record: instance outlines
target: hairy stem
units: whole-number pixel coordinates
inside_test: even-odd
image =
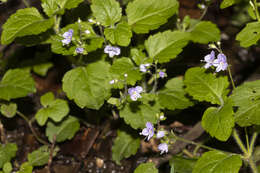
[[[5,132],[2,122],[0,120],[0,129],[1,137],[1,141],[4,145],[6,143],[6,139]]]
[[[28,1],[26,0],[22,0],[26,7],[29,8],[30,6]]]
[[[254,9],[257,20],[260,21],[260,17],[258,9],[257,0],[255,0],[253,1],[254,5]]]

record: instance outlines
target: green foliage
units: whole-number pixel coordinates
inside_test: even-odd
[[[229,173],[231,172],[234,173],[238,173],[240,168],[242,165],[242,161],[239,155],[236,155],[232,154],[228,155],[218,151],[211,151],[204,153],[202,157],[200,158],[196,164],[194,170],[193,169],[192,173]]]
[[[193,105],[193,104],[186,96],[185,97],[186,93],[184,89],[183,79],[181,77],[177,77],[169,80],[167,82],[164,89],[160,91],[159,92],[158,96],[158,100],[161,106],[170,110],[180,109],[184,109],[188,107]]]
[[[128,20],[128,24],[132,26],[133,31],[137,33],[147,33],[151,30],[153,30],[159,28],[162,24],[166,23],[168,18],[169,18],[173,15],[178,11],[179,4],[177,0],[148,0],[150,1],[144,0],[135,0],[135,1],[128,3],[126,11]]]
[[[124,58],[116,59],[110,69],[110,71],[114,79],[115,78],[124,81],[125,79],[124,73],[128,75],[126,79],[127,84],[134,85],[135,85],[136,81],[140,80],[141,78],[142,77],[140,71],[139,73],[139,68],[134,66],[134,65],[130,58],[122,57]],[[120,88],[121,88],[124,86],[122,85]]]
[[[27,96],[29,93],[32,93],[36,91],[34,81],[31,76],[29,70],[19,69],[11,69],[7,71],[3,77],[1,82],[0,83],[0,99],[3,99],[9,101],[12,99],[23,97]]]
[[[33,66],[33,71],[37,74],[44,77],[44,75],[45,77],[47,73],[50,68],[53,67],[53,63],[49,62],[45,63],[39,64]]]
[[[234,4],[236,0],[223,0],[220,6],[221,9],[223,9],[233,5]]]
[[[132,34],[131,28],[126,22],[122,22],[118,24],[117,23],[116,27],[106,28],[105,27],[104,34],[107,40],[109,40],[112,44],[116,44],[122,46],[128,46],[131,40]]]
[[[5,104],[1,105],[0,110],[2,115],[3,115],[8,118],[11,118],[15,116],[16,114],[17,109],[17,105],[15,103],[11,103],[9,104]]]
[[[159,63],[163,63],[168,62],[172,59],[176,58],[177,55],[182,52],[183,46],[184,48],[187,44],[189,40],[189,34],[184,32],[178,31],[169,31],[169,30],[162,33],[158,33],[154,35],[149,37],[145,42],[145,46],[150,58],[154,58],[158,59]]]
[[[185,78],[184,83],[186,86],[186,92],[187,92],[195,99],[201,101],[205,101],[210,102],[213,104],[224,104],[224,101],[226,97],[227,92],[228,92],[227,88],[229,84],[227,77],[219,77],[217,78],[214,74],[210,73],[206,73],[206,69],[197,67],[195,67],[187,70],[185,74]]]
[[[117,137],[114,142],[114,144],[112,148],[112,159],[118,164],[120,164],[120,162],[122,159],[130,157],[132,155],[136,154],[137,151],[140,145],[140,139],[138,138],[133,137],[132,135],[127,133],[126,131],[118,130],[117,133]]]
[[[235,122],[241,126],[243,127],[248,126],[255,124],[256,125],[260,125],[260,116],[259,118],[260,110],[260,79],[256,81],[250,82],[246,82],[240,86],[235,89],[231,97],[234,103],[234,107],[235,106],[239,108],[235,114]]]
[[[85,107],[98,110],[103,104],[105,99],[108,99],[110,96],[110,87],[111,87],[109,83],[110,79],[109,70],[110,67],[108,63],[101,61],[87,65],[89,66],[85,67],[79,67],[69,71],[65,74],[62,81],[63,81],[63,90],[67,95],[68,98],[75,101],[75,102],[79,107],[83,108]]]
[[[151,162],[149,163],[143,163],[138,166],[135,170],[134,173],[158,173],[158,171],[155,166],[153,162],[152,164]]]
[[[78,42],[83,42],[84,40],[84,44],[80,46],[85,49],[88,52],[94,51],[102,46],[104,39],[96,34],[90,24],[86,22],[81,22],[80,25],[77,21],[76,23],[67,25],[67,26],[61,29],[60,34],[53,37],[52,36],[51,46],[51,50],[55,53],[65,55],[75,55],[75,51],[78,45]],[[69,46],[65,45],[63,47],[62,40],[64,39],[61,35],[68,31],[69,29],[73,29],[73,37],[72,42]],[[88,34],[84,33],[87,29],[90,33]]]
[[[190,39],[194,42],[196,43],[206,44],[210,42],[215,42],[220,40],[220,31],[217,27],[216,25],[209,21],[201,21],[196,24],[190,33],[191,33]]]
[[[11,161],[11,159],[15,157],[16,155],[17,148],[16,144],[12,143],[7,143],[9,144],[0,144],[0,168],[3,168],[4,164]]]
[[[3,172],[6,173],[11,173],[12,169],[12,164],[10,162],[6,162],[3,167]]]
[[[260,26],[260,22],[250,22],[252,23],[248,23],[244,29],[237,34],[236,39],[236,40],[240,41],[240,45],[243,47],[248,47],[253,45],[257,43],[260,38],[260,32],[259,30]]]
[[[69,112],[69,107],[66,101],[61,99],[58,99],[54,100],[54,97],[52,93],[48,93],[41,97],[41,103],[44,107],[39,110],[36,114],[35,117],[39,125],[44,125],[48,119],[49,118],[50,118],[56,122],[60,122]]]
[[[135,63],[139,66],[140,64],[151,63],[152,63],[153,59],[149,58],[147,58],[145,53],[144,53],[142,49],[133,48],[129,51],[131,52],[131,56]]]
[[[120,110],[120,117],[123,118],[126,123],[130,125],[133,129],[144,128],[146,123],[147,122],[156,123],[157,117],[156,119],[156,114],[160,112],[159,108],[157,106],[146,104],[139,104],[135,102],[131,102],[131,103],[126,104],[122,110]]]
[[[12,42],[16,37],[20,37],[30,35],[36,35],[41,33],[52,27],[52,26],[54,22],[52,18],[50,19],[44,19],[37,9],[32,7],[33,8],[28,8],[17,10],[15,14],[11,15],[11,16],[3,26],[3,31],[1,36],[1,40],[2,44],[8,44]]]
[[[46,130],[46,135],[51,143],[52,141],[53,143],[53,138],[55,134],[56,137],[56,142],[62,142],[68,139],[72,139],[77,131],[79,130],[80,126],[80,125],[77,118],[70,116],[67,119],[58,124],[54,124],[52,121],[48,122]]]
[[[115,0],[92,0],[91,11],[92,9],[93,14],[97,21],[101,23],[104,26],[113,26],[116,22],[120,21],[122,14],[122,9],[120,8],[120,4]]]
[[[16,173],[32,173],[33,167],[29,162],[26,162],[22,164],[19,171]]]
[[[42,166],[48,163],[49,158],[50,154],[50,150],[49,150],[48,146],[44,145],[45,146],[42,146],[36,150],[29,154],[28,155],[28,161],[30,165],[35,166]],[[55,157],[56,153],[56,152],[54,152],[53,154]]]
[[[173,156],[171,160],[170,159],[170,164],[173,168],[174,166],[174,172],[172,173],[191,173],[194,167],[197,160],[195,159],[186,158],[179,156]]]
[[[45,13],[50,17],[56,14],[64,14],[64,9],[69,9],[76,8],[80,3],[84,1],[85,0],[42,0],[42,7]]]
[[[234,126],[235,124],[233,113],[232,102],[230,101],[226,103],[225,103],[223,107],[218,108],[214,107],[209,107],[204,113],[202,119],[202,125],[205,130],[210,133],[211,136],[216,138],[221,141],[227,141],[231,134]]]

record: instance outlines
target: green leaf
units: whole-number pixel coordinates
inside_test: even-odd
[[[208,132],[209,132],[212,137],[216,137],[218,140],[223,141],[227,141],[231,134],[234,126],[235,124],[235,122],[233,114],[234,114],[231,101],[230,101],[226,103],[225,103],[223,107],[218,108],[214,107],[209,107],[204,113],[202,119],[202,127]]]
[[[136,129],[145,127],[146,122],[156,123],[157,117],[156,119],[156,114],[160,112],[160,110],[155,106],[151,106],[147,104],[138,104],[138,102],[133,102],[126,104],[122,110],[120,110],[120,117],[123,118],[127,125],[128,123],[132,128]]]
[[[218,151],[211,151],[204,153],[201,157],[196,164],[194,170],[193,169],[192,173],[238,173],[240,168],[242,165],[242,161],[239,155],[232,154],[228,155]]]
[[[39,64],[33,66],[33,71],[37,74],[44,77],[44,75],[45,77],[47,73],[50,68],[53,67],[53,63],[49,62],[45,63]]]
[[[5,117],[10,118],[14,117],[16,114],[17,109],[17,105],[15,103],[11,103],[9,104],[5,104],[1,105],[0,110],[1,108],[1,115],[2,113]]]
[[[29,154],[28,155],[28,162],[31,164],[29,165],[36,166],[42,166],[48,163],[49,158],[50,154],[50,151],[47,145],[43,145],[45,146],[42,146],[36,150]],[[56,152],[54,152],[54,157],[56,154]]]
[[[69,112],[69,107],[66,101],[61,99],[59,99],[53,100],[53,95],[49,93],[48,93],[41,97],[41,103],[42,103],[44,107],[39,110],[36,114],[35,117],[39,125],[43,126],[46,122],[48,118],[50,118],[56,122],[60,122]]]
[[[260,110],[260,79],[256,81],[250,82],[246,82],[240,86],[235,89],[232,94],[231,97],[234,103],[234,107],[235,106],[239,108],[235,114],[235,122],[241,126],[243,127],[248,126],[250,126],[254,124],[256,125],[260,125],[260,116],[259,118]]]
[[[30,74],[29,70],[17,69],[10,69],[12,70],[8,70],[3,77],[1,82],[0,83],[0,99],[3,99],[8,101],[11,99],[13,99],[27,96],[29,93],[33,93],[36,91],[34,81]]]
[[[51,101],[52,103],[55,99],[55,97],[53,93],[51,92],[49,92],[47,93],[42,96],[41,95],[40,101],[43,106],[46,107],[51,104]]]
[[[143,163],[138,166],[135,170],[134,173],[158,173],[158,171],[155,166],[153,162],[152,164],[151,162],[149,163]]]
[[[166,23],[168,19],[178,11],[179,4],[177,0],[152,0],[146,1],[148,0],[136,0],[134,1],[129,3],[126,10],[128,20],[128,24],[132,26],[133,31],[137,33],[147,33],[151,30],[158,29],[161,25]]]
[[[213,22],[206,21],[202,21],[195,25],[191,32],[190,31],[191,35],[190,38],[193,42],[197,43],[206,44],[210,42],[216,42],[220,40],[220,31],[217,27],[216,24],[211,23]]]
[[[117,79],[122,80],[122,81],[126,79],[125,78],[124,74],[126,74],[128,75],[126,80],[127,82],[127,84],[134,85],[135,85],[136,81],[140,80],[142,77],[141,72],[140,74],[139,68],[134,66],[134,65],[130,59],[131,58],[122,57],[124,58],[116,59],[110,69],[111,74]]]
[[[58,124],[54,124],[52,121],[48,122],[46,130],[46,135],[51,143],[52,141],[53,143],[53,138],[55,134],[56,136],[56,142],[62,142],[68,139],[72,139],[77,131],[78,131],[80,127],[80,123],[79,123],[78,119],[72,116],[69,116],[67,119]]]
[[[11,161],[11,159],[15,157],[16,155],[17,148],[16,144],[12,143],[7,143],[9,144],[0,144],[0,168],[3,168],[4,164]]]
[[[210,73],[206,73],[206,69],[197,67],[193,67],[186,71],[184,83],[186,85],[186,89],[185,90],[195,99],[201,101],[205,101],[210,102],[213,104],[223,104],[225,99],[228,92],[228,88],[229,84],[227,77],[219,77],[217,78],[214,74]]]
[[[235,0],[223,0],[220,6],[221,9],[223,9],[233,5],[235,2]]]
[[[108,63],[101,61],[87,65],[89,66],[85,67],[79,67],[69,71],[65,74],[62,81],[63,81],[63,90],[67,95],[68,98],[75,101],[75,102],[79,107],[83,108],[85,107],[98,110],[103,104],[105,99],[108,99],[110,96],[110,87],[111,87],[109,83],[110,79],[109,70],[110,67]]]
[[[52,27],[52,26],[54,22],[53,18],[49,19],[44,19],[41,15],[36,8],[32,7],[33,8],[28,8],[17,10],[15,14],[11,15],[3,26],[3,31],[1,36],[1,40],[2,44],[8,44],[12,42],[16,37],[20,37],[30,35],[36,35],[41,33]]]
[[[239,32],[236,37],[236,40],[240,41],[240,45],[243,47],[250,47],[252,45],[256,44],[260,38],[260,29],[259,31],[260,26],[260,22],[250,22],[252,23],[247,23],[246,27],[242,29],[243,30]]]
[[[173,168],[174,166],[174,172],[172,173],[191,173],[194,167],[197,160],[195,159],[186,158],[179,156],[173,156],[171,160],[170,159],[170,164]]]
[[[42,7],[45,13],[50,17],[56,14],[64,14],[64,9],[69,9],[76,8],[80,3],[84,1],[85,0],[42,0]]]
[[[19,171],[16,173],[32,173],[33,167],[29,162],[24,162],[21,166]]]
[[[188,107],[193,105],[193,104],[186,96],[185,98],[186,93],[184,89],[183,78],[181,77],[177,77],[169,80],[168,81],[165,86],[165,89],[161,90],[158,95],[158,100],[161,106],[170,110],[180,109],[184,109]]]
[[[42,2],[41,4],[44,12],[50,17],[52,16],[59,11],[59,3],[58,5],[57,0],[41,0]]]
[[[83,42],[84,44],[81,46],[88,52],[90,52],[102,47],[102,46],[104,39],[96,34],[90,24],[86,22],[81,22],[79,26],[79,24],[77,21],[76,23],[67,25],[67,26],[61,29],[61,35],[68,31],[69,29],[73,29],[73,40],[76,40],[69,43],[71,44],[67,46],[65,45],[63,46],[62,42],[61,42],[64,38],[59,35],[57,35],[52,38],[51,45],[51,50],[55,53],[65,55],[75,55],[75,51],[77,47],[79,41]],[[88,34],[84,33],[87,29],[90,33]],[[80,36],[80,30],[82,31],[81,35],[81,39]],[[80,29],[79,27],[80,25]]]
[[[154,35],[149,37],[145,42],[145,46],[150,58],[155,58],[159,60],[159,63],[163,63],[168,62],[172,59],[176,58],[177,55],[182,52],[183,46],[184,48],[187,44],[189,39],[189,33],[185,33],[180,31],[166,31],[162,33],[160,33],[160,32]]]
[[[122,10],[119,3],[115,0],[92,0],[91,11],[92,9],[93,14],[97,21],[101,23],[104,26],[113,26],[116,22],[120,21],[122,14]]]
[[[115,28],[105,28],[104,32],[106,39],[110,41],[112,44],[116,44],[122,46],[128,46],[131,40],[132,34],[131,28],[126,22],[122,22],[118,24],[117,24]]]
[[[118,130],[117,133],[117,137],[114,142],[114,144],[112,148],[112,159],[119,165],[121,160],[125,158],[127,158],[131,156],[132,155],[136,154],[137,151],[140,145],[140,140],[139,138],[135,138],[130,134],[124,131]]]
[[[152,63],[153,61],[153,59],[149,58],[147,58],[145,53],[144,53],[142,49],[133,48],[129,51],[131,52],[131,56],[135,63],[139,66],[142,64],[148,63]]]
[[[11,173],[12,169],[12,164],[10,162],[6,162],[3,167],[3,169],[4,173]]]

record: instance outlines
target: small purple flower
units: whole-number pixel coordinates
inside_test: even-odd
[[[141,64],[139,68],[140,68],[140,71],[145,73],[146,71],[147,73],[147,70],[150,65],[149,63],[145,64]]]
[[[204,69],[205,67],[206,69],[212,66],[214,62],[215,58],[215,52],[213,51],[211,51],[211,53],[205,56],[204,59],[205,60],[201,60],[207,63],[204,65]]]
[[[79,47],[77,48],[76,49],[76,53],[81,54],[84,52],[84,48],[80,47]]]
[[[146,128],[144,128],[140,134],[141,135],[146,136],[146,137],[149,142],[150,138],[152,138],[154,134],[154,128],[152,123],[148,122],[146,124]]]
[[[164,78],[166,75],[166,73],[162,71],[159,72],[159,77],[162,78]]]
[[[62,41],[63,45],[67,45],[71,42],[73,34],[73,29],[70,29],[62,35],[64,39]]]
[[[218,72],[222,70],[222,71],[226,70],[228,66],[227,62],[226,57],[224,54],[220,53],[219,55],[218,53],[217,59],[214,60],[213,64],[216,68],[217,66],[216,71],[217,72]]]
[[[116,55],[120,55],[121,51],[119,47],[115,47],[108,45],[107,45],[104,50],[104,54],[105,53],[109,54],[110,59],[111,58],[115,56]]]
[[[144,91],[143,90],[142,87],[138,86],[134,87],[128,89],[128,93],[130,96],[131,100],[135,101],[139,98],[141,98],[141,97],[140,93]]]
[[[168,151],[168,145],[166,143],[162,143],[158,145],[158,150],[162,152],[159,154],[167,153]]]
[[[161,138],[165,136],[165,132],[161,130],[162,131],[158,131],[156,137],[157,139]]]

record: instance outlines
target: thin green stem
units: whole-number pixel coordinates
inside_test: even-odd
[[[4,127],[1,121],[0,122],[0,131],[1,137],[1,141],[4,145],[6,142],[6,137]]]
[[[217,151],[226,153],[230,153],[228,152],[227,152],[220,150],[210,147],[207,146],[199,143],[197,143],[193,141],[188,140],[177,136],[175,135],[174,134],[174,139],[187,143],[198,146],[199,147],[210,150],[211,151]]]
[[[39,142],[45,145],[49,145],[49,143],[40,138],[35,131],[32,125],[32,123],[34,120],[35,119],[30,120],[22,113],[18,111],[17,110],[17,114],[21,117],[28,123],[29,127],[32,132],[34,136],[38,141]]]
[[[248,152],[240,138],[235,128],[233,131],[233,136],[238,145],[242,151],[246,156],[248,156]]]
[[[252,158],[251,156],[248,160],[248,162],[250,166],[253,173],[258,173],[258,170],[255,163]]]
[[[260,21],[260,17],[258,9],[257,0],[252,1],[254,2],[254,9],[257,20]]]
[[[245,129],[246,142],[247,149],[250,154],[250,150],[249,147],[250,149],[249,145],[249,141],[248,137],[247,128],[245,126],[244,131]]]
[[[155,93],[157,89],[158,82],[157,75],[157,63],[156,61],[154,67],[155,65],[155,74],[154,83],[152,91],[152,93]]]
[[[249,153],[252,154],[253,152],[254,146],[258,135],[257,131],[256,133],[255,131],[252,137],[250,142]]]
[[[26,7],[29,8],[30,6],[27,0],[22,0]]]
[[[229,65],[228,67],[228,71],[229,77],[231,81],[233,89],[237,88],[236,87],[234,83],[234,82],[231,72]]]
[[[57,15],[56,14],[55,19],[54,30],[56,34],[58,34],[60,30],[60,28],[61,16]]]

